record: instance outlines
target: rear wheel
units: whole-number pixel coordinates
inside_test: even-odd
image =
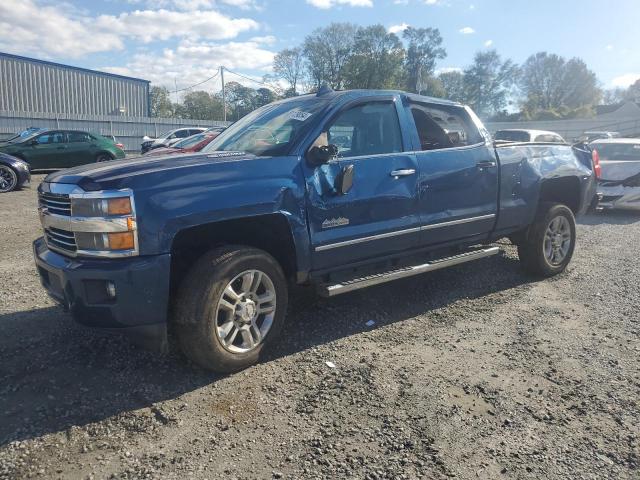
[[[182,282],[176,299],[174,320],[179,343],[184,353],[201,367],[220,372],[235,372],[258,362],[263,351],[277,339],[284,322],[288,298],[286,279],[280,266],[275,259],[265,252],[257,249],[245,247],[225,247],[208,252],[198,260]]]
[[[576,238],[575,218],[572,212],[567,206],[559,204],[543,204],[533,223],[530,228],[525,240],[518,244],[518,253],[523,266],[532,273],[547,277],[555,275],[564,271],[571,260],[575,248]]]
[[[113,156],[112,156],[108,153],[101,153],[96,156],[96,162],[99,163],[108,161],[113,160]]]
[[[4,165],[0,165],[0,193],[8,192],[16,189],[18,182],[18,177],[15,171],[11,167]]]

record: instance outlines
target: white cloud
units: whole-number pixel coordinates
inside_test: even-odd
[[[394,2],[393,3],[397,5],[408,5],[409,1],[407,0],[394,0]]]
[[[153,9],[164,8],[173,8],[186,11],[193,11],[193,10],[213,8],[216,3],[214,0],[128,0],[129,4],[140,5],[144,5],[149,8]],[[218,3],[220,3],[244,9],[257,8],[255,0],[218,0]]]
[[[428,5],[435,5],[439,3],[441,1],[439,0],[425,0],[424,3]]]
[[[132,37],[147,43],[156,40],[166,40],[173,37],[180,37],[214,39],[227,39],[232,38],[244,31],[258,28],[258,23],[252,19],[244,18],[234,19],[212,10],[207,11],[181,12],[165,10],[138,10],[131,12],[122,13],[118,16],[102,15],[95,20],[95,26],[99,29],[116,33],[124,37]]]
[[[315,7],[322,9],[329,9],[335,6],[340,5],[345,5],[355,7],[373,7],[373,0],[306,0],[307,3]]]
[[[464,27],[459,30],[459,33],[466,35],[475,33],[475,30],[471,27]]]
[[[108,72],[143,78],[149,80],[154,84],[166,86],[170,90],[174,90],[176,79],[179,90],[200,82],[216,73],[217,69],[222,65],[232,70],[238,70],[242,75],[244,70],[270,72],[275,53],[264,48],[264,42],[258,41],[216,43],[206,42],[197,42],[186,40],[180,43],[176,48],[167,48],[161,54],[143,53],[136,54],[126,67],[108,66],[101,69]],[[207,90],[219,90],[221,81],[217,78],[197,88]],[[225,75],[225,82],[232,81],[241,81],[241,78],[231,74]],[[250,81],[247,85],[253,84],[253,88],[258,85]],[[258,80],[260,77],[247,75]]]
[[[403,22],[402,24],[394,25],[393,25],[388,28],[388,32],[391,33],[395,33],[395,34],[403,32],[405,29],[409,27],[409,25],[408,24]]]
[[[124,49],[124,45],[121,38],[113,32],[93,28],[88,19],[81,17],[73,17],[66,15],[57,7],[36,4],[33,0],[2,0],[0,4],[0,50],[43,56],[53,56],[78,57],[91,53]]]
[[[157,40],[166,40],[174,37],[213,40],[230,39],[245,31],[258,29],[258,23],[251,18],[232,18],[214,10],[194,11],[189,12],[165,10],[138,10],[117,15],[101,15],[97,17],[91,17],[84,13],[74,15],[72,9],[54,7],[37,0],[1,0],[0,5],[0,50],[50,57],[62,56],[76,58],[92,53],[119,50],[124,49],[124,39],[129,38],[145,42]],[[204,0],[187,0],[195,4],[204,5]]]
[[[614,50],[614,46],[610,44],[605,47],[605,48],[607,51],[611,51]]]
[[[493,44],[493,40],[488,40],[484,42],[484,47],[488,48],[492,46]]]
[[[462,73],[463,69],[459,67],[443,67],[435,70],[435,72],[436,76],[445,73],[457,72]]]
[[[640,79],[640,73],[628,73],[623,75],[616,77],[612,80],[612,86],[617,87],[626,88],[630,86]]]

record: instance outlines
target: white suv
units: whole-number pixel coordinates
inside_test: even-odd
[[[180,140],[196,134],[201,133],[208,129],[202,127],[190,127],[186,128],[179,128],[166,132],[156,139],[151,138],[147,136],[144,136],[141,146],[141,153],[145,153],[149,150],[161,147],[165,147]]]

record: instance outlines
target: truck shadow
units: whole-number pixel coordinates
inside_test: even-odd
[[[640,212],[630,211],[619,211],[614,210],[610,211],[607,211],[595,213],[591,213],[578,217],[577,222],[578,224],[591,226],[600,225],[628,225],[640,222]]]
[[[140,350],[121,337],[102,334],[73,325],[69,316],[56,306],[34,310],[0,315],[0,446],[12,441],[38,437],[48,433],[67,431],[73,426],[85,425],[115,416],[122,416],[134,423],[135,410],[152,407],[156,403],[177,398],[183,394],[216,382],[223,377],[191,366],[176,350],[164,356]],[[290,305],[289,321],[283,332],[283,339],[264,360],[268,362],[323,344],[415,317],[425,317],[425,328],[445,327],[455,321],[439,315],[437,310],[458,301],[474,299],[532,282],[520,269],[517,259],[507,256],[499,256],[339,296],[330,300],[317,297],[310,292],[301,292]],[[373,326],[366,326],[369,320],[376,322]]]

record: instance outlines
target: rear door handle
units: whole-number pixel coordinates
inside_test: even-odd
[[[399,169],[390,172],[390,176],[395,177],[408,176],[413,175],[417,172],[416,171],[415,169]]]
[[[496,162],[494,161],[481,161],[476,164],[476,166],[480,169],[482,169],[494,167],[496,166]]]

